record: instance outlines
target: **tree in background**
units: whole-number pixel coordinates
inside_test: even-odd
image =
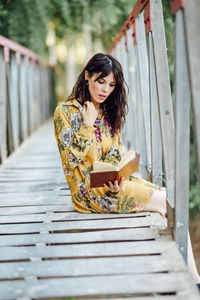
[[[42,0],[44,1],[36,0],[0,0],[0,33],[5,36],[31,49],[44,58],[48,55],[47,48],[45,43],[48,27],[47,25],[50,20],[55,26],[56,37],[58,41],[61,40],[67,36],[69,40],[74,38],[74,36],[83,32],[83,24],[89,24],[91,29],[92,40],[101,39],[104,49],[107,49],[130,13],[136,1],[124,0],[120,0],[116,1],[112,0],[107,1],[91,0]]]

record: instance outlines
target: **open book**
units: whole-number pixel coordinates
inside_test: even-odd
[[[133,150],[129,150],[124,156],[117,166],[115,166],[111,164],[97,161],[94,161],[93,166],[93,171],[91,171],[90,176],[90,184],[91,188],[96,187],[101,187],[106,183],[109,181],[119,180],[121,178],[119,177],[124,177],[125,181],[131,175],[138,170],[139,162],[140,155],[138,154]]]

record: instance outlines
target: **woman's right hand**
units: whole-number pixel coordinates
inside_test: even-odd
[[[98,112],[95,108],[93,103],[89,101],[86,101],[83,106],[83,110],[82,112],[83,118],[83,122],[87,124],[88,125],[93,126],[94,123],[97,117],[98,113]]]

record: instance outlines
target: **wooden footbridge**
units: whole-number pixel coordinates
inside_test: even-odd
[[[162,185],[163,169],[168,198],[168,230],[159,213],[117,214],[81,214],[75,211],[71,203],[69,190],[61,168],[61,163],[54,135],[52,119],[48,119],[51,95],[50,72],[38,65],[38,58],[27,50],[4,38],[0,38],[0,102],[0,118],[1,122],[0,133],[0,155],[2,163],[0,167],[0,299],[132,299],[199,300],[199,293],[185,265],[187,254],[188,181],[187,167],[183,178],[181,172],[185,166],[177,153],[184,156],[185,165],[189,160],[189,123],[188,93],[192,91],[193,110],[196,132],[200,132],[198,115],[200,94],[199,85],[195,83],[200,81],[196,69],[200,64],[198,53],[199,37],[195,32],[199,23],[200,6],[198,1],[184,1],[184,8],[176,7],[176,30],[180,39],[177,44],[179,56],[176,65],[176,114],[174,123],[166,57],[161,5],[161,1],[156,0],[146,1],[138,1],[130,17],[112,46],[111,53],[121,60],[130,88],[129,104],[130,109],[126,126],[124,130],[124,141],[127,146],[133,147],[141,153],[141,175],[146,177],[145,166],[151,166],[151,180]],[[184,77],[184,90],[180,86],[183,82],[180,76],[186,76],[189,72],[183,72],[183,68],[189,68],[190,79]],[[146,24],[148,49],[144,46],[145,28]],[[184,122],[184,143],[179,145],[183,137],[182,122]],[[177,175],[183,180],[181,189]],[[186,42],[189,33],[191,46]],[[182,21],[187,31],[180,31],[183,27]],[[135,114],[134,123],[130,113]],[[199,146],[199,136],[195,135]],[[176,132],[172,124],[176,123]],[[137,81],[137,86],[130,84]],[[132,125],[135,136],[130,129]],[[132,42],[132,34],[134,38],[134,46]],[[15,102],[12,95],[17,96]],[[188,53],[184,52],[187,46]],[[142,141],[140,135],[145,137]]]
[[[126,297],[130,298],[142,296],[149,300],[153,297],[168,299],[165,293],[170,294],[169,299],[198,299],[198,293],[185,267],[182,257],[170,236],[165,233],[163,220],[158,213],[143,213],[126,215],[106,214],[82,214],[75,212],[70,199],[70,192],[66,185],[61,166],[56,144],[54,140],[52,122],[49,121],[37,131],[2,165],[0,173],[0,250],[0,299],[36,299],[67,297],[82,299],[99,299]]]

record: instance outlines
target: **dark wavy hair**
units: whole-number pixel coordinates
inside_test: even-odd
[[[126,92],[125,87],[125,82],[121,65],[114,57],[108,54],[97,53],[88,62],[79,76],[77,82],[73,88],[72,92],[66,101],[71,100],[75,98],[83,104],[86,101],[91,101],[90,97],[91,98],[89,90],[85,80],[85,71],[88,71],[90,78],[96,73],[101,73],[95,80],[96,81],[107,76],[112,72],[113,72],[116,83],[115,87],[113,91],[104,102],[100,104],[100,108],[102,109],[103,113],[109,120],[114,131],[121,130],[124,124],[128,108]]]

